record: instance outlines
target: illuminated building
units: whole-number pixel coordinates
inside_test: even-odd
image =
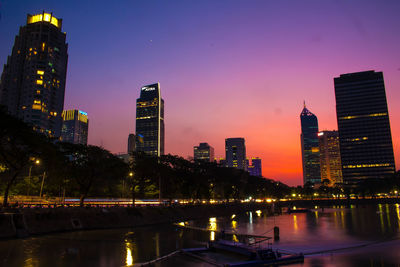
[[[194,160],[200,160],[210,162],[214,159],[214,148],[212,147],[207,143],[200,143],[199,146],[194,146]]]
[[[80,144],[87,145],[88,135],[88,128],[89,122],[87,113],[79,110],[64,110],[62,113],[63,122],[62,127],[61,137],[62,141],[76,144]]]
[[[245,139],[243,138],[228,138],[225,140],[226,160],[226,167],[231,167],[240,169],[247,170],[246,158]]]
[[[141,87],[140,97],[137,99],[136,108],[136,137],[137,135],[136,147],[137,151],[142,151],[150,155],[159,156],[164,154],[164,101],[161,97],[160,88],[160,83],[148,85]]]
[[[350,184],[355,183],[360,179],[373,178],[382,178],[395,173],[395,166],[391,132],[386,97],[384,81],[382,72],[368,71],[355,73],[343,74],[338,77],[334,78],[337,117],[343,178],[344,183]]]
[[[129,134],[128,141],[128,145],[127,150],[128,154],[135,151],[136,149],[136,138],[135,134]]]
[[[261,159],[257,157],[251,159],[251,165],[248,159],[247,162],[247,169],[250,175],[260,177],[262,177],[262,170],[261,163]]]
[[[319,145],[318,136],[318,121],[316,116],[307,109],[304,102],[304,107],[300,115],[301,125],[301,144],[302,154],[303,176],[303,184],[306,184],[308,182],[314,184],[318,184],[321,182],[320,167]]]
[[[48,135],[57,137],[61,136],[62,120],[61,114],[63,110],[65,86],[68,56],[67,51],[66,34],[61,31],[62,20],[55,17],[51,14],[42,12],[42,14],[34,15],[27,15],[27,24],[19,29],[19,34],[16,36],[15,41],[11,54],[8,58],[2,73],[0,85],[0,104],[5,106],[10,114],[15,116],[32,125],[38,131]]]
[[[338,131],[322,131],[318,133],[319,143],[320,159],[320,163],[321,181],[328,179],[330,183],[328,185],[332,186],[336,183],[343,183],[342,176],[341,162],[340,155],[339,136]]]

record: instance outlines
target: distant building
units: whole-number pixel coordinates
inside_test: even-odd
[[[342,171],[340,155],[339,136],[338,131],[322,131],[318,133],[319,140],[320,162],[321,181],[327,179],[331,182],[328,184],[332,186],[336,183],[343,183],[342,175]]]
[[[19,29],[19,33],[15,38],[14,44],[11,55],[8,58],[2,73],[0,83],[0,105],[4,105],[7,109],[8,113],[23,120],[23,121],[32,125],[34,129],[49,136],[58,138],[61,134],[62,122],[61,114],[63,110],[68,56],[67,52],[66,33],[61,31],[62,20],[55,17],[51,14],[42,12],[44,13],[33,15],[27,14],[27,24]]]
[[[307,109],[304,103],[304,107],[300,115],[301,125],[301,141],[303,173],[303,184],[309,182],[313,184],[318,184],[321,182],[320,167],[319,145],[318,136],[318,121],[316,116]]]
[[[63,122],[62,127],[61,139],[62,141],[76,144],[80,144],[87,145],[88,139],[88,128],[89,122],[87,113],[79,110],[64,110],[62,113]]]
[[[205,161],[210,162],[214,159],[214,148],[212,147],[207,143],[200,143],[199,146],[194,146],[194,160],[201,160]]]
[[[135,134],[129,134],[128,139],[128,143],[127,150],[128,154],[135,151],[136,149],[136,138]]]
[[[247,169],[250,175],[260,177],[262,177],[262,170],[261,163],[261,159],[257,157],[251,159],[251,165],[248,159],[247,162]]]
[[[164,155],[165,134],[164,133],[164,100],[161,98],[160,83],[148,85],[141,87],[140,98],[137,99],[136,110],[136,139],[137,137],[136,147],[137,151],[142,151],[150,155],[157,156]]]
[[[222,158],[217,159],[219,158],[214,158],[214,162],[219,164],[219,166],[224,167],[226,167],[226,162],[225,158],[224,158],[220,157]]]
[[[226,166],[240,169],[247,170],[246,157],[245,139],[243,138],[228,138],[225,140],[226,160]]]
[[[360,179],[375,178],[382,178],[391,175],[395,172],[395,165],[390,125],[386,97],[384,81],[382,72],[368,71],[355,73],[343,74],[338,77],[334,78],[336,102],[336,108],[340,145],[340,149],[343,177],[343,181],[350,184],[355,183]]]

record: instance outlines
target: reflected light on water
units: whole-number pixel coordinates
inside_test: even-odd
[[[294,215],[293,216],[294,230],[297,231],[298,230],[298,226],[297,217],[298,216]]]
[[[209,229],[213,231],[215,231],[217,228],[216,218],[215,217],[211,217],[210,219],[209,217]]]
[[[215,240],[215,233],[216,232],[212,231],[210,233],[210,240],[213,241]]]
[[[236,229],[237,227],[237,223],[234,219],[232,222],[232,229]]]
[[[379,209],[380,220],[382,233],[385,233],[385,226],[383,218],[383,213],[382,204],[380,204],[378,205]]]
[[[253,215],[251,211],[249,213],[249,223],[252,224],[253,222]]]
[[[262,212],[260,211],[262,210],[257,210],[256,213],[258,217],[260,217]]]
[[[400,229],[400,213],[399,204],[396,204],[396,212],[398,220],[398,225]]]
[[[126,243],[126,265],[129,266],[133,265],[133,259],[132,252],[129,246],[130,244],[128,243],[130,242]]]

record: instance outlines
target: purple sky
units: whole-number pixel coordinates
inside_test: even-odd
[[[396,161],[400,160],[399,138],[400,134],[400,91],[400,1],[272,1],[268,0],[154,1],[0,1],[0,63],[5,64],[19,27],[26,24],[26,13],[53,12],[54,16],[63,19],[63,29],[67,34],[69,57],[65,109],[77,108],[89,112],[89,143],[102,146],[113,152],[126,152],[128,133],[134,132],[135,104],[141,86],[160,81],[162,96],[165,100],[166,128],[166,152],[186,157],[193,155],[193,146],[204,141],[215,147],[216,156],[224,156],[224,139],[230,137],[245,137],[248,157],[260,156],[263,161],[263,175],[293,185],[302,184],[299,116],[305,99],[309,109],[318,117],[320,130],[337,130],[333,78],[343,73],[369,70],[384,71]]]

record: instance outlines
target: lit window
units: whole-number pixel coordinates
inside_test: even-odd
[[[44,73],[44,71],[42,70],[37,70],[37,74],[39,75],[43,75]]]
[[[43,80],[38,80],[37,79],[36,84],[41,85],[43,84]]]

